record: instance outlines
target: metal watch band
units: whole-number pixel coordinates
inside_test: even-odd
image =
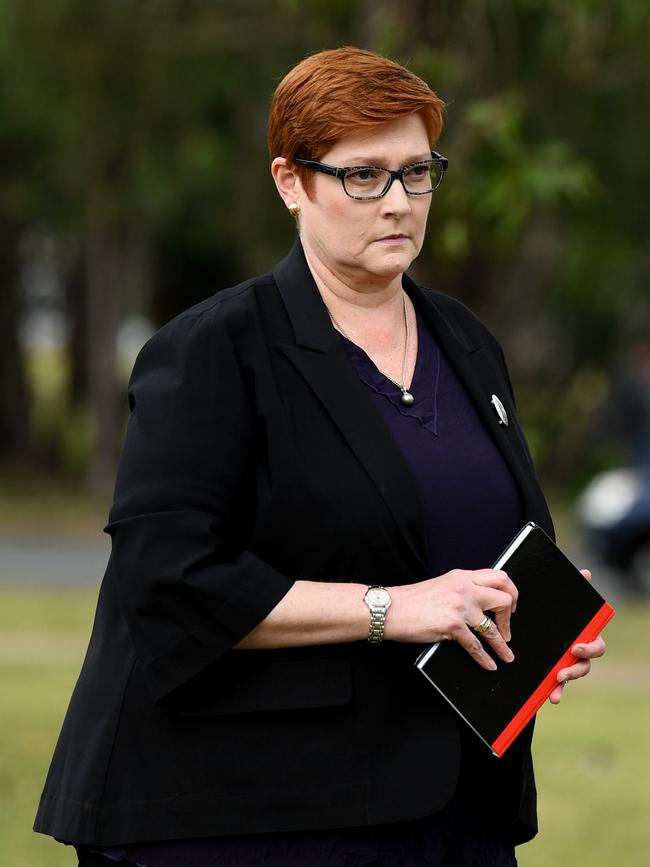
[[[367,642],[375,644],[381,643],[383,639],[386,616],[386,612],[384,611],[374,609],[370,609],[370,622]]]
[[[375,645],[380,644],[383,640],[387,612],[391,604],[391,599],[389,594],[383,586],[379,585],[370,585],[367,589],[364,599],[370,611],[370,621],[367,642]],[[381,602],[373,600],[371,595],[372,591],[381,591],[383,597]]]

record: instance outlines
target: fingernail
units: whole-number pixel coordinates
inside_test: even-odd
[[[583,645],[577,645],[573,647],[572,652],[577,653],[583,653],[585,649]]]
[[[512,651],[508,648],[506,648],[506,651],[505,658],[507,662],[512,662],[514,659],[514,655]]]
[[[488,663],[488,666],[490,670],[495,670],[497,669],[497,665],[495,661],[491,659],[490,659]]]

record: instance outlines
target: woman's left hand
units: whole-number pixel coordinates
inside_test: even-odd
[[[571,653],[579,659],[575,664],[560,670],[557,675],[558,685],[551,693],[549,697],[550,703],[559,704],[562,698],[564,688],[567,682],[586,676],[591,670],[591,659],[603,656],[606,651],[606,645],[600,634],[595,640],[589,643],[581,643],[574,646]],[[581,572],[587,580],[591,581],[591,572],[584,568]]]

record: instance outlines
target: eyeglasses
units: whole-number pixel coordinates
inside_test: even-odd
[[[391,170],[374,166],[335,167],[311,160],[295,159],[295,163],[311,170],[337,177],[341,182],[345,193],[351,198],[359,200],[368,200],[380,198],[387,194],[395,180],[399,180],[408,195],[423,195],[430,194],[438,188],[448,167],[448,159],[432,150],[432,158],[412,164],[396,170]]]

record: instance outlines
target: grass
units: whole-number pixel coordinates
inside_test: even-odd
[[[560,707],[544,706],[538,717],[535,753],[540,804],[540,835],[536,840],[519,850],[520,867],[613,867],[620,864],[626,867],[641,867],[648,864],[648,813],[650,809],[650,659],[647,652],[647,636],[650,623],[650,605],[628,603],[617,606],[617,616],[606,629],[606,636],[610,649],[608,655],[594,666],[594,674],[582,683],[569,685]]]
[[[67,702],[79,670],[89,634],[97,591],[70,589],[17,589],[4,586],[0,588],[0,775],[0,867],[60,867],[77,863],[72,849],[55,844],[51,839],[31,832],[36,803],[42,787],[46,770]]]
[[[610,652],[590,678],[569,688],[560,707],[545,706],[539,714],[535,750],[540,800],[540,837],[518,850],[520,867],[641,867],[647,866],[647,818],[650,807],[650,661],[646,651],[650,617],[650,605],[623,604],[607,630]],[[84,589],[29,589],[0,586],[0,849],[0,867],[62,867],[76,863],[73,851],[30,831],[37,801],[55,741],[85,649],[92,620],[96,591]]]

